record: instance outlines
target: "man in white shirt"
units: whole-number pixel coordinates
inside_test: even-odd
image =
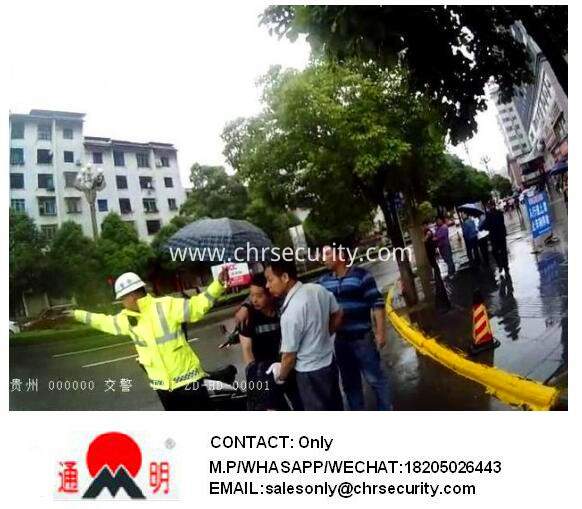
[[[271,294],[278,297],[285,297],[281,310],[281,362],[273,365],[271,371],[277,383],[284,382],[291,372],[295,370],[298,389],[305,410],[343,410],[337,367],[334,358],[334,346],[332,336],[341,323],[342,312],[334,296],[319,284],[304,284],[298,281],[295,263],[282,261],[269,263],[265,271],[267,286]]]

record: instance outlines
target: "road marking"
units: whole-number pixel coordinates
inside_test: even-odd
[[[132,343],[131,341],[127,342],[116,343],[109,345],[98,347],[82,350],[78,350],[76,351],[53,355],[53,358],[63,357],[85,353],[95,351],[106,349],[123,345],[131,345]]]
[[[82,368],[87,368],[116,362],[129,359],[136,358],[138,357],[136,353],[135,355],[126,356],[112,359],[110,360],[102,361],[85,365],[82,366]],[[189,340],[188,341],[188,342],[197,341],[200,339],[198,338],[193,338]],[[126,344],[128,343],[124,343],[122,344]]]
[[[137,358],[137,354],[135,355],[127,356],[109,360],[83,365],[82,368],[94,367],[97,366],[106,364],[134,358]]]

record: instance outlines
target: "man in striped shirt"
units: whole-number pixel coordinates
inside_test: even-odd
[[[325,264],[330,271],[319,280],[320,284],[333,294],[344,312],[342,324],[336,333],[335,346],[335,353],[341,376],[342,385],[350,410],[364,410],[364,399],[361,378],[362,374],[372,388],[376,397],[378,410],[392,410],[392,405],[388,380],[382,369],[379,351],[386,343],[386,332],[384,316],[384,302],[373,277],[367,270],[353,265],[348,267],[347,255],[341,245],[334,243],[334,247],[326,246],[323,250]],[[374,314],[374,325],[371,318]]]

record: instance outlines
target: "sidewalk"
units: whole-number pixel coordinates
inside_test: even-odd
[[[501,342],[501,346],[474,358],[478,362],[545,383],[567,388],[568,254],[567,217],[563,203],[552,204],[555,225],[554,233],[561,241],[550,246],[544,246],[541,253],[534,255],[530,232],[525,221],[521,223],[516,213],[512,218],[506,216],[510,270],[510,278],[499,276],[491,256],[489,270],[483,267],[476,273],[468,267],[466,253],[455,245],[455,233],[451,236],[458,272],[454,279],[445,283],[453,308],[447,312],[438,312],[433,303],[421,305],[410,311],[402,309],[409,319],[430,336],[451,347],[467,351],[472,339],[472,298],[474,290],[480,289],[484,297],[494,335]],[[425,359],[416,352],[416,363],[410,363],[410,349],[404,349],[408,363],[402,363],[403,353],[392,350],[383,357],[394,377],[396,407],[422,409],[430,408],[441,409],[508,409],[511,408],[485,394],[483,388],[446,370],[430,359]],[[406,365],[411,377],[424,363],[430,363],[428,376],[433,380],[422,380],[422,390],[414,394],[405,392],[397,385],[412,382],[398,371]],[[442,398],[439,402],[429,403],[425,400],[427,391],[433,397]],[[446,266],[442,263],[442,272],[446,275]],[[417,402],[409,401],[413,397],[417,398]],[[391,340],[396,334],[391,330]]]

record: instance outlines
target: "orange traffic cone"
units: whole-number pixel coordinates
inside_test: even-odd
[[[500,346],[500,342],[494,338],[489,321],[487,310],[480,292],[475,292],[473,300],[472,313],[473,311],[473,341],[469,351],[470,355],[475,355],[496,348]]]

